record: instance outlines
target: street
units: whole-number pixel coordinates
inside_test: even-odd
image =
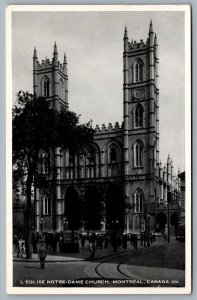
[[[167,243],[160,245],[152,246],[145,248],[138,249],[134,251],[128,251],[104,258],[98,259],[94,261],[78,260],[70,262],[46,262],[46,269],[41,269],[38,261],[36,262],[14,262],[14,286],[36,287],[58,287],[79,286],[84,287],[93,286],[97,287],[106,286],[117,286],[121,287],[126,286],[134,287],[147,286],[153,287],[158,286],[167,287],[171,286],[182,287],[184,286],[184,277],[185,243],[180,241],[172,240],[169,244]]]

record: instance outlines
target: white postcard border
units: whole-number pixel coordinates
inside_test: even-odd
[[[66,294],[79,295],[86,294],[191,294],[191,26],[190,5],[178,5],[10,5],[6,10],[6,232],[6,260],[7,294],[60,294],[58,295]],[[144,11],[185,11],[185,100],[185,160],[186,182],[185,214],[186,218],[186,249],[185,288],[171,288],[167,287],[157,288],[86,288],[44,288],[28,288],[12,287],[13,279],[12,240],[12,41],[11,16],[13,11],[57,11]]]

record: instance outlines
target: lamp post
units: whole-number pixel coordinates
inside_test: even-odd
[[[150,214],[147,214],[147,229],[148,233],[147,240],[147,246],[150,246],[150,234],[149,230],[150,232],[149,228]]]
[[[168,200],[168,244],[170,241],[170,208],[169,203],[170,205],[169,200],[170,199],[166,199]]]

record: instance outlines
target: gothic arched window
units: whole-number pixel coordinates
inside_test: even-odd
[[[143,165],[143,145],[141,141],[137,141],[134,146],[134,167],[142,167]]]
[[[45,75],[42,80],[42,96],[45,97],[49,97],[50,93],[49,90],[50,86],[50,82],[48,77]]]
[[[135,124],[134,122],[135,126],[133,127],[138,128],[142,128],[143,126],[143,110],[144,112],[142,105],[138,104],[140,105],[137,105],[135,112]]]
[[[135,82],[139,82],[143,81],[143,67],[144,65],[142,60],[140,59],[139,58],[136,62],[135,67]]]
[[[112,147],[110,151],[110,162],[116,162],[117,160],[117,151],[115,147]]]
[[[49,196],[47,194],[43,199],[42,203],[42,207],[43,215],[50,215],[51,213],[51,201]]]
[[[138,189],[137,189],[134,196],[134,203],[135,213],[141,213],[143,212],[144,196],[142,190]]]
[[[48,174],[50,169],[50,157],[49,152],[43,151],[41,154],[41,173],[44,174]]]
[[[139,80],[139,66],[140,65],[136,64],[135,69],[135,82],[138,82]]]
[[[139,81],[143,81],[143,66],[141,62],[139,65]]]

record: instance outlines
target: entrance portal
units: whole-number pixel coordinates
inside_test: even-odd
[[[68,229],[74,230],[72,229],[78,230],[80,226],[80,220],[81,206],[81,202],[78,194],[76,190],[72,187],[68,187],[65,197],[65,216],[67,220]]]
[[[156,217],[156,231],[159,232],[165,232],[165,226],[167,223],[167,216],[162,212],[160,212]]]

